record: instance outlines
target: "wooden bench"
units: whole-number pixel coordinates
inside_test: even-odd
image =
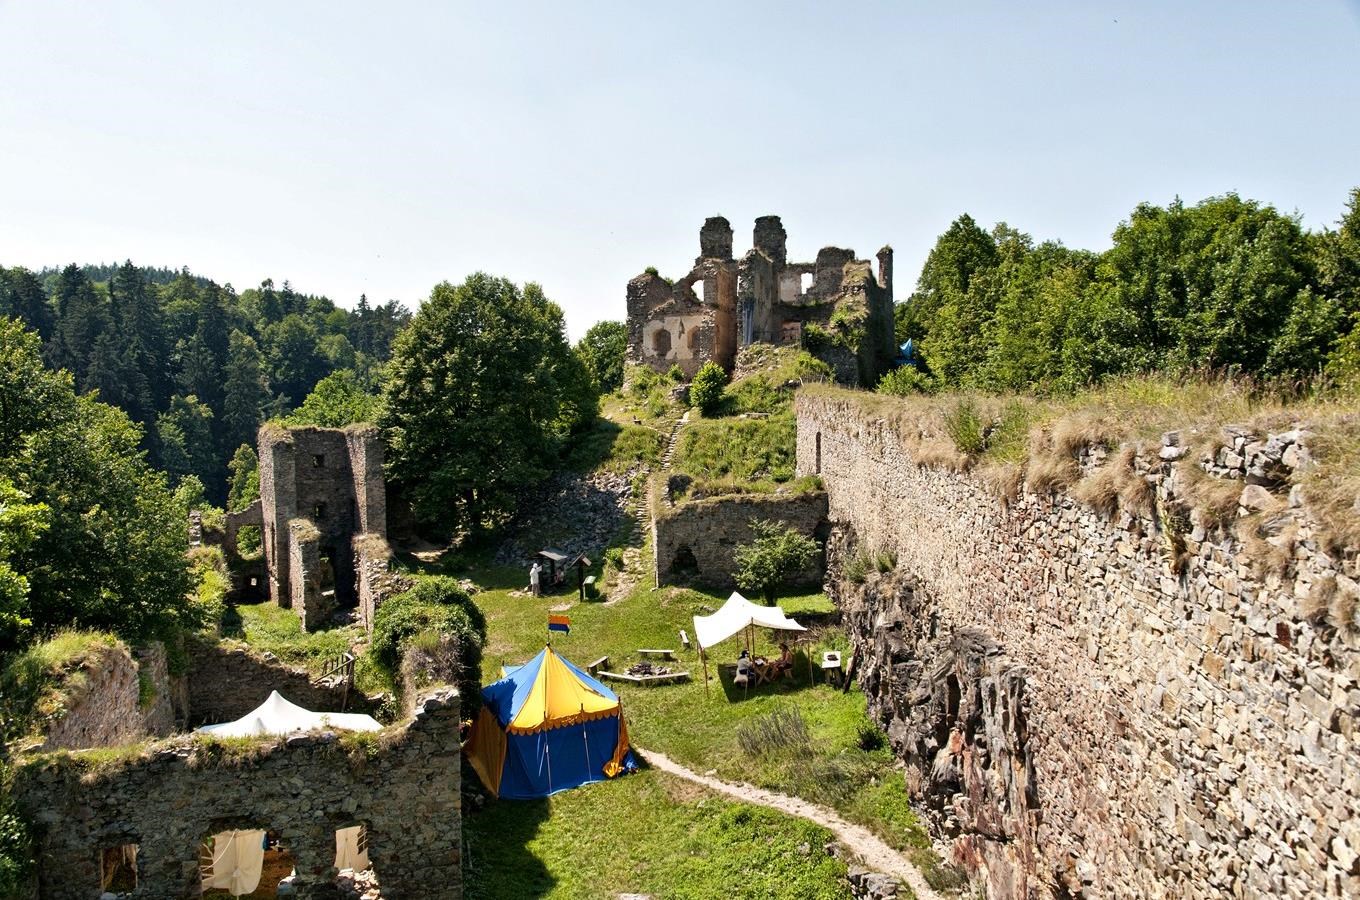
[[[675,651],[672,649],[638,649],[638,654],[644,658],[651,657],[671,660],[675,660]]]
[[[606,654],[588,665],[588,672],[593,677],[598,677],[603,666],[607,665],[610,659]]]
[[[607,680],[613,680],[644,685],[687,680],[690,676],[687,671],[640,676],[623,673],[617,673],[605,671],[600,671],[597,676]]]

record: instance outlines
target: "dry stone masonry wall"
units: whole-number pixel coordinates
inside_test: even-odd
[[[1360,645],[1353,630],[1358,573],[1355,549],[1328,553],[1312,513],[1297,491],[1283,497],[1282,475],[1306,461],[1306,435],[1227,432],[1223,450],[1197,462],[1206,477],[1234,480],[1243,516],[1261,509],[1261,545],[1249,552],[1231,530],[1209,527],[1198,513],[1184,516],[1185,474],[1175,468],[1186,452],[1175,434],[1140,470],[1158,499],[1149,512],[1100,514],[1065,493],[1021,492],[1006,504],[976,476],[917,465],[898,426],[867,410],[852,394],[818,393],[798,397],[798,472],[822,476],[837,536],[829,550],[831,568],[856,575],[830,585],[852,631],[870,705],[908,765],[909,783],[930,811],[937,833],[952,839],[957,859],[973,868],[992,897],[1360,897],[1360,772],[1353,743],[1360,706]],[[853,560],[869,550],[896,553],[893,575],[866,574]]]
[[[657,586],[685,581],[726,590],[733,587],[734,553],[737,547],[754,540],[751,524],[759,519],[776,522],[821,540],[825,537],[827,497],[821,490],[795,494],[757,494],[691,499],[672,503],[669,496],[683,489],[689,478],[682,475],[656,475],[654,479],[652,500],[655,576]],[[822,561],[818,559],[792,580],[800,584],[819,584],[823,572]]]
[[[350,743],[331,731],[258,741],[251,746],[210,744],[186,735],[154,746],[133,759],[91,769],[72,756],[44,757],[20,770],[14,787],[17,801],[35,827],[40,866],[39,895],[43,900],[86,900],[99,896],[101,850],[137,844],[138,883],[130,898],[199,897],[201,844],[218,831],[253,827],[276,832],[294,858],[296,895],[303,898],[335,897],[336,830],[362,824],[367,828],[369,857],[385,898],[396,900],[457,900],[462,896],[459,731],[460,708],[456,692],[441,688],[420,701],[410,723],[385,730],[374,743]]]
[[[133,653],[120,643],[96,649],[83,663],[80,672],[66,675],[67,707],[44,725],[44,749],[79,749],[108,746],[142,740],[150,736],[166,736],[174,730],[177,714],[175,700],[182,695],[183,684],[169,676],[164,646],[152,644]]]

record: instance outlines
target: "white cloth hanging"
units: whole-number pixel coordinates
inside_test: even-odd
[[[204,889],[214,888],[227,890],[232,896],[241,896],[253,892],[259,885],[263,869],[265,832],[261,830],[220,832],[213,837],[211,872],[204,873],[202,885]]]
[[[365,837],[363,831],[363,826],[353,826],[348,828],[336,830],[336,851],[335,868],[340,869],[350,869],[357,872],[370,868]]]

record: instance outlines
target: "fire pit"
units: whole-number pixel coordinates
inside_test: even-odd
[[[638,677],[668,675],[672,674],[672,669],[666,666],[661,665],[646,661],[642,661],[631,666],[627,669],[627,674]]]

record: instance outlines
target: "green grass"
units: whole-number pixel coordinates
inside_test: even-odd
[[[317,674],[324,672],[346,652],[368,638],[361,626],[353,625],[305,633],[295,612],[266,601],[257,604],[240,605],[233,608],[239,622],[232,618],[232,610],[224,618],[223,636],[242,638],[253,650],[272,653],[284,662],[302,667]],[[393,691],[392,675],[364,654],[357,653],[355,685],[366,694]]]
[[[846,897],[845,864],[824,854],[823,846],[833,836],[821,827],[767,809],[722,800],[679,779],[651,770],[607,782],[589,785],[539,801],[494,801],[484,810],[464,815],[466,895],[470,900],[520,900],[524,898],[577,898],[591,900],[631,891],[676,900],[740,897],[753,900],[793,898],[839,898]]]
[[[699,478],[708,479],[730,479],[746,482],[785,482],[793,477],[796,459],[795,452],[796,424],[791,413],[785,412],[768,418],[739,420],[735,419],[702,421],[690,424],[681,433],[673,463],[674,470]]]
[[[522,663],[544,647],[548,608],[569,601],[572,632],[554,636],[553,648],[581,667],[606,654],[614,671],[638,661],[637,648],[675,648],[680,666],[692,673],[691,682],[657,687],[610,684],[620,695],[634,744],[661,752],[699,772],[716,771],[724,780],[743,780],[833,807],[901,850],[930,846],[908,805],[906,793],[890,750],[861,751],[858,732],[867,722],[864,697],[856,688],[846,692],[820,682],[810,686],[806,649],[818,661],[823,650],[848,650],[848,640],[840,627],[815,624],[834,612],[834,605],[821,593],[793,595],[779,600],[786,612],[811,624],[811,645],[798,651],[793,681],[746,690],[732,687],[730,674],[718,672],[718,663],[733,663],[741,646],[735,638],[715,648],[709,658],[710,682],[706,691],[698,652],[681,650],[678,633],[683,628],[693,640],[693,615],[709,613],[723,604],[727,595],[677,588],[650,589],[644,585],[612,605],[576,602],[574,593],[542,598],[510,596],[510,589],[522,587],[523,573],[517,568],[473,567],[471,577],[486,589],[473,598],[488,619],[488,642],[483,661],[483,684],[499,679],[501,665]],[[811,733],[811,758],[775,754],[755,758],[741,750],[737,736],[742,727],[778,709],[797,709]],[[757,629],[756,652],[771,657],[778,654],[776,633]]]

